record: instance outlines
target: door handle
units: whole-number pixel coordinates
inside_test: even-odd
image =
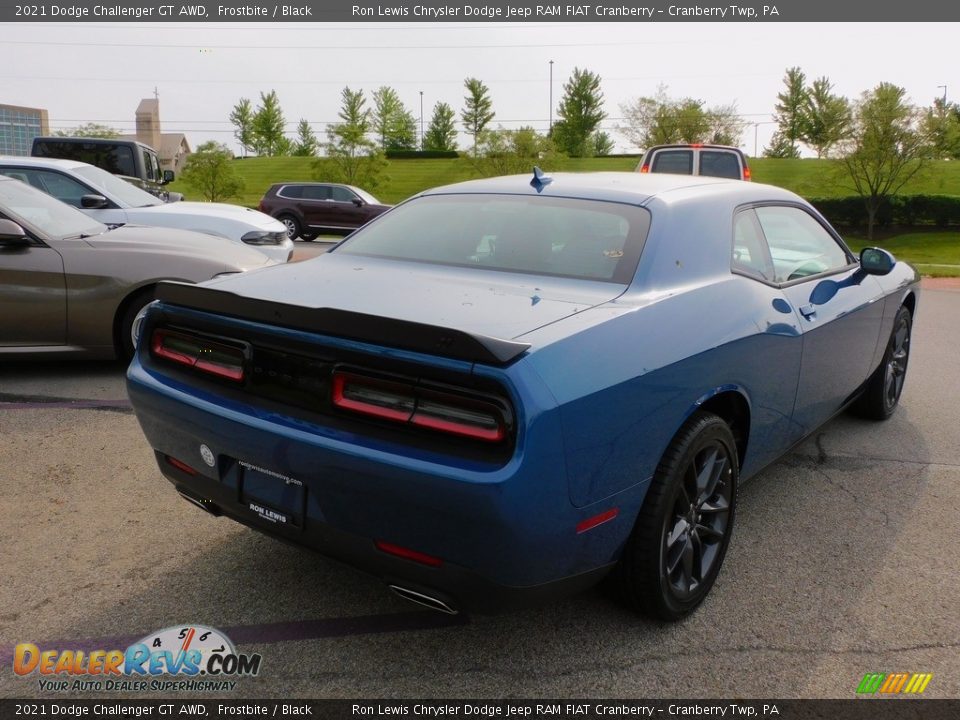
[[[814,319],[816,315],[816,307],[813,303],[802,306],[799,307],[799,311],[805,318],[810,319]]]

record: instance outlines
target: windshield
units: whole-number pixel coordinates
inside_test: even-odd
[[[350,186],[353,191],[362,199],[369,204],[373,204],[378,205],[382,204],[379,200],[369,193],[359,188],[352,186]]]
[[[97,167],[91,166],[82,166],[72,169],[77,174],[84,178],[90,183],[94,185],[118,205],[126,208],[151,206],[164,204],[161,200],[147,192],[138,188],[124,180]]]
[[[0,211],[10,219],[36,229],[53,238],[62,239],[100,234],[106,231],[107,227],[74,208],[18,180],[0,181]]]
[[[427,263],[606,281],[627,284],[632,281],[649,225],[649,213],[641,208],[617,203],[536,196],[484,195],[438,195],[418,198],[398,207],[357,231],[332,252],[372,256]]]

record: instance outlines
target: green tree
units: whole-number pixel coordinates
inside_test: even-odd
[[[771,139],[769,146],[764,149],[763,156],[770,158],[799,158],[800,154],[796,145],[784,137],[782,133],[778,130],[774,134]]]
[[[445,102],[438,102],[434,107],[429,126],[424,137],[424,150],[453,151],[457,149],[457,132],[454,119],[455,115],[453,108]]]
[[[919,112],[908,102],[904,88],[885,82],[862,95],[854,110],[853,119],[843,158],[843,163],[854,190],[863,198],[868,218],[867,236],[872,240],[877,210],[886,199],[894,195],[922,169],[927,151],[925,139],[919,129]]]
[[[305,119],[301,118],[298,125],[298,137],[292,149],[292,154],[296,156],[316,156],[320,148],[320,144],[309,122]]]
[[[253,146],[259,156],[274,156],[286,154],[290,149],[290,143],[284,134],[286,124],[277,93],[273,90],[265,94],[261,92],[261,104],[253,116],[252,127],[252,138]]]
[[[55,134],[60,137],[78,137],[101,138],[116,138],[122,135],[120,131],[107,125],[95,123],[87,123],[70,130],[64,131],[59,131]]]
[[[928,140],[928,155],[934,159],[960,159],[960,106],[954,103],[946,103],[943,98],[936,98],[932,106],[924,110],[921,125],[921,131]]]
[[[496,115],[492,108],[492,103],[488,89],[483,82],[475,78],[467,78],[464,82],[467,93],[464,99],[464,107],[461,113],[461,120],[466,131],[473,139],[474,154],[476,154],[479,136],[489,124]]]
[[[573,73],[564,86],[564,93],[558,108],[558,121],[553,124],[552,137],[558,149],[573,157],[585,157],[591,155],[595,146],[591,141],[593,135],[606,115],[603,109],[603,95],[600,88],[601,80],[599,75],[584,69],[574,68]]]
[[[785,87],[783,91],[777,95],[776,111],[774,117],[778,125],[778,133],[796,149],[796,143],[804,135],[805,111],[807,103],[807,90],[805,86],[805,75],[799,67],[792,67],[787,69],[783,82]]]
[[[242,98],[234,107],[230,115],[230,121],[236,128],[234,135],[239,142],[244,156],[246,156],[247,151],[253,147],[254,143],[253,125],[254,113],[250,99]]]
[[[533,128],[524,126],[515,130],[508,130],[501,127],[495,130],[484,130],[479,137],[476,151],[471,161],[476,173],[484,177],[516,174],[531,173],[535,165],[548,169],[554,168],[562,155],[557,151],[553,142],[549,137],[537,133]]]
[[[381,150],[368,136],[371,130],[371,115],[366,103],[362,90],[353,91],[346,86],[341,92],[341,108],[338,114],[341,121],[327,128],[327,141],[324,145],[327,155],[316,160],[314,164],[314,177],[319,180],[357,185],[371,190],[376,188],[383,179],[383,173],[387,163]]]
[[[822,77],[815,80],[807,90],[802,113],[800,140],[815,150],[818,158],[826,157],[832,148],[844,138],[850,127],[851,119],[851,110],[849,101],[844,97],[832,94],[832,85],[827,77]]]
[[[238,195],[244,188],[243,180],[236,174],[233,164],[233,155],[227,146],[213,141],[209,141],[200,145],[187,159],[186,165],[180,175],[180,179],[210,202],[221,201]]]
[[[667,86],[661,85],[654,96],[641,97],[620,106],[625,123],[617,128],[631,144],[644,149],[659,144],[712,142],[720,144],[737,145],[742,131],[742,125],[734,103],[706,109],[704,101],[691,98],[672,98],[667,94]]]
[[[388,135],[386,149],[395,150],[411,150],[416,149],[418,144],[417,129],[417,121],[410,111],[401,105],[401,108],[394,116],[392,125]]]
[[[590,141],[592,145],[592,155],[599,157],[610,155],[616,146],[613,139],[606,131],[597,131],[592,134]]]

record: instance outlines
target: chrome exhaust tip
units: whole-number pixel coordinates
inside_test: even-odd
[[[456,615],[460,612],[444,601],[432,596],[407,588],[391,584],[388,586],[396,595],[407,600],[438,611],[451,615]]]
[[[221,513],[218,507],[208,500],[196,497],[189,493],[178,487],[177,492],[183,499],[200,508],[206,512],[216,517],[220,517]]]

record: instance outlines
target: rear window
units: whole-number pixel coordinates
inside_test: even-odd
[[[742,179],[740,160],[737,154],[727,151],[700,150],[700,175],[715,177],[735,179]]]
[[[693,174],[693,150],[662,150],[655,153],[651,166],[650,171],[656,173],[683,174]]]
[[[626,284],[632,280],[649,227],[649,212],[642,208],[609,202],[506,195],[448,195],[419,198],[402,205],[356,232],[333,252],[435,264],[605,281]]]

